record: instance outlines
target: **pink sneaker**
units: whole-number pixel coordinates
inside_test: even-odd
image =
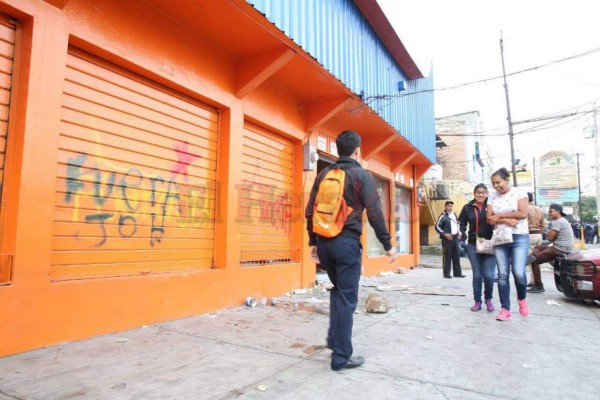
[[[519,307],[519,311],[520,313],[523,317],[527,317],[529,314],[529,307],[527,302],[526,299],[522,299],[524,300],[518,300]]]
[[[486,307],[488,312],[493,312],[494,310],[495,309],[491,299],[486,299],[485,301]]]
[[[474,312],[479,311],[481,308],[481,301],[476,301],[473,306],[472,306],[470,310]]]
[[[500,313],[496,316],[496,320],[501,321],[505,321],[511,319],[511,315],[510,311],[502,307]]]

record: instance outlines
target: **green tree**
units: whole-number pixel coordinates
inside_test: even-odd
[[[596,197],[592,196],[582,196],[581,200],[582,204],[582,221],[591,223],[595,222],[595,216],[598,215],[596,204]]]

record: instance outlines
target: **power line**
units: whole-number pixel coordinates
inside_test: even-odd
[[[582,115],[584,116],[590,113],[593,113],[594,109],[590,111],[579,111],[567,113],[572,110],[577,110],[581,108],[595,103],[600,100],[600,97],[591,101],[564,110],[558,111],[554,114],[544,114],[538,117],[532,118],[529,120],[516,122],[513,124],[532,123],[544,119],[552,119],[554,120],[538,125],[540,126],[552,123],[562,119],[577,115]],[[487,133],[500,130],[506,130],[506,127],[501,127],[499,128],[491,128],[487,130],[465,133],[435,133],[439,136],[461,136],[465,137],[474,136],[490,137],[495,136],[504,136],[508,133],[492,134]],[[531,127],[516,133],[522,133],[532,131],[536,127]],[[596,106],[596,110],[600,108]]]
[[[417,94],[456,89],[476,84],[485,83],[499,79],[504,78],[504,74],[492,77],[468,82],[467,82],[451,86],[440,88],[427,89],[410,93],[386,95],[377,95],[365,97],[364,100],[366,104],[373,100],[383,99],[398,98],[409,96]],[[507,77],[513,76],[524,73],[529,72],[563,62],[586,56],[600,51],[600,47],[588,51],[571,56],[559,59],[535,66],[516,71],[505,75]]]

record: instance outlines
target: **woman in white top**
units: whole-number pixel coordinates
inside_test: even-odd
[[[498,268],[498,288],[500,301],[502,308],[496,319],[500,321],[511,319],[510,306],[510,292],[509,273],[512,271],[516,288],[520,314],[525,317],[529,314],[529,308],[526,299],[527,279],[525,271],[527,258],[529,250],[529,236],[527,215],[528,199],[527,192],[517,187],[511,187],[509,180],[510,176],[506,168],[502,168],[492,174],[491,182],[495,191],[488,198],[487,221],[497,229],[508,226],[512,229],[513,242],[494,246],[494,252]]]

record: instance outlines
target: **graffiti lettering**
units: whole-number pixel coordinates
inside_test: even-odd
[[[130,169],[123,177],[121,180],[121,185],[122,195],[125,202],[129,210],[133,211],[137,210],[131,205],[127,192],[127,188],[139,188],[143,181],[143,177],[142,172],[136,169]],[[135,184],[128,182],[128,177],[131,175],[137,175],[137,183]]]
[[[132,237],[137,231],[137,222],[134,217],[128,215],[126,216],[121,215],[119,218],[119,233],[122,237],[127,238]],[[131,226],[132,228],[130,233],[124,233],[124,229],[123,229],[127,224],[128,226],[127,221],[131,221]]]
[[[73,194],[84,187],[84,183],[79,179],[83,175],[81,172],[81,168],[86,160],[88,156],[82,154],[77,157],[73,159],[68,159],[67,164],[66,192],[65,197],[65,202],[69,204],[72,199]]]
[[[191,223],[195,227],[202,223],[214,223],[214,193],[204,184],[193,186],[180,184],[177,179],[188,180],[187,168],[191,162],[200,156],[189,155],[185,146],[178,148],[178,165],[169,177],[145,175],[142,170],[135,168],[116,170],[111,162],[98,164],[87,154],[79,154],[67,160],[64,202],[71,205],[73,213],[73,221],[97,224],[101,239],[92,246],[97,247],[105,245],[112,237],[131,238],[144,233],[149,242],[150,246],[154,247],[162,241],[168,226],[188,227]],[[85,214],[80,218],[79,213]]]
[[[104,223],[107,219],[112,218],[113,214],[103,213],[105,214],[94,214],[86,216],[85,219],[87,222],[98,221],[100,222],[100,226],[101,230],[103,236],[101,241],[95,244],[94,246],[97,247],[101,246],[106,242],[107,238],[106,228]]]

